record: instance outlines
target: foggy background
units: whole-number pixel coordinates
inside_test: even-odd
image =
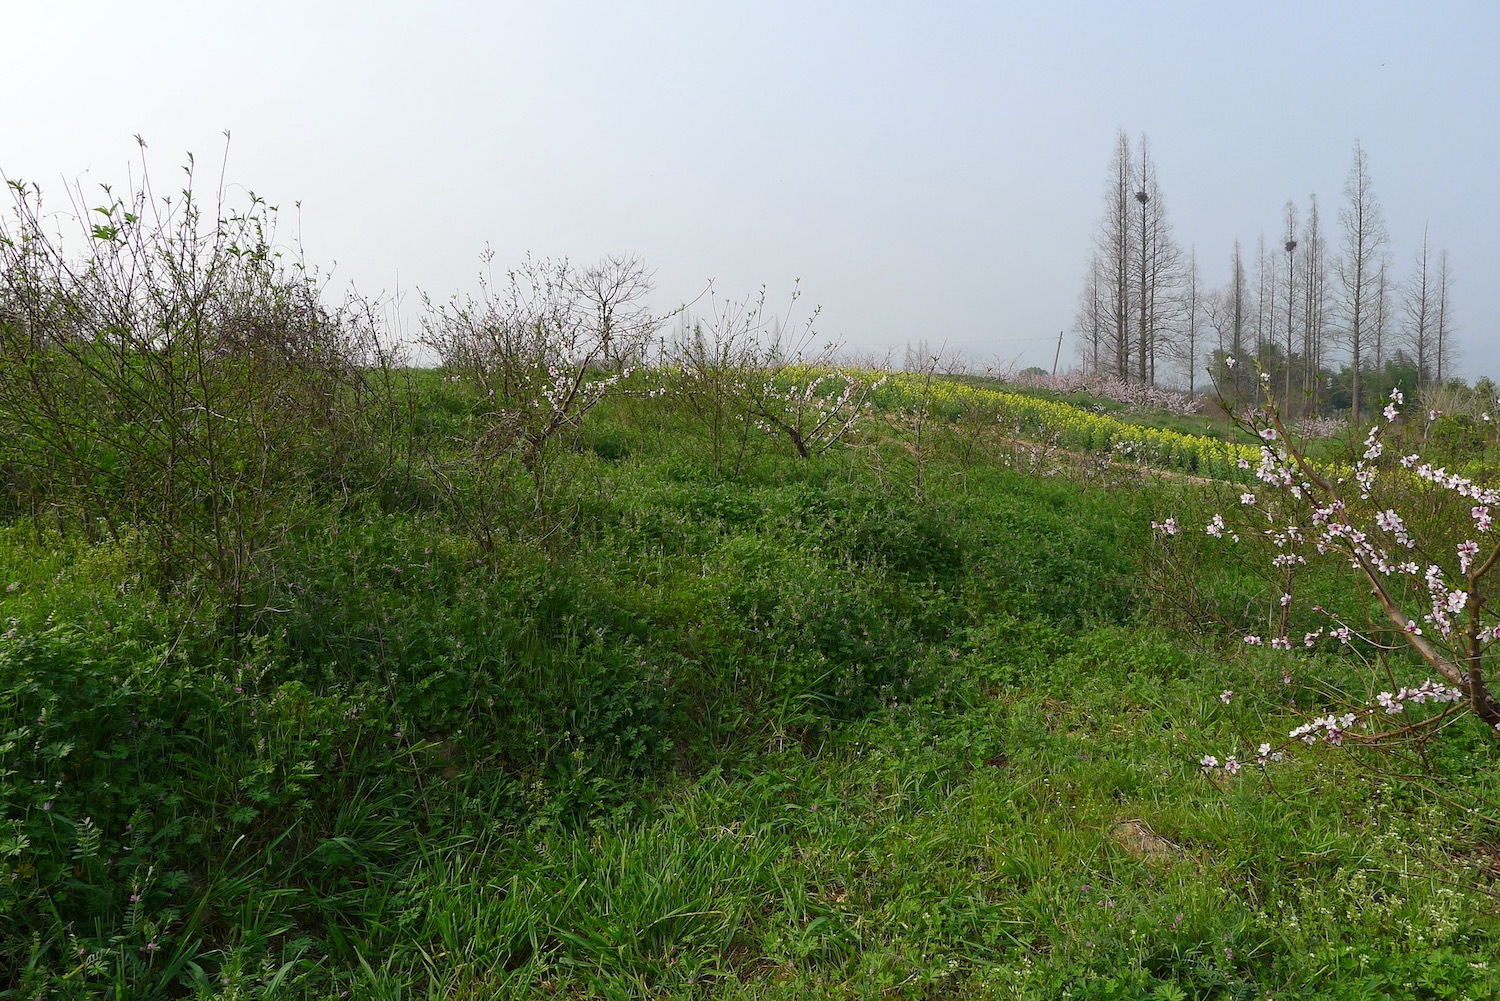
[[[403,330],[414,335],[421,289],[438,299],[473,290],[487,244],[499,270],[530,253],[590,263],[607,254],[636,253],[655,269],[659,310],[695,298],[713,278],[718,295],[739,298],[766,284],[771,303],[784,303],[796,278],[825,338],[877,353],[921,341],[962,351],[972,362],[1051,366],[1059,331],[1067,329],[1062,368],[1076,363],[1071,331],[1118,129],[1148,137],[1176,240],[1196,250],[1205,287],[1224,285],[1236,238],[1252,264],[1259,235],[1278,248],[1283,203],[1318,194],[1332,254],[1339,250],[1338,212],[1355,142],[1362,142],[1388,230],[1394,281],[1405,281],[1426,224],[1433,253],[1449,251],[1458,373],[1500,375],[1497,188],[1500,7],[1489,0],[1430,5],[1360,2],[1255,4],[705,2],[393,3],[4,3],[6,85],[0,104],[0,171],[42,185],[51,209],[66,208],[65,183],[125,183],[141,159],[132,135],[144,137],[154,184],[170,190],[189,150],[206,180],[217,176],[229,130],[227,179],[282,207],[280,239],[332,274],[330,290],[404,296]]]

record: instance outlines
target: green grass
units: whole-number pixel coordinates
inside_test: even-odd
[[[1000,433],[937,435],[918,481],[911,440],[871,424],[854,445],[805,462],[758,438],[732,463],[710,461],[704,427],[670,399],[610,399],[565,439],[542,485],[516,466],[472,461],[484,414],[457,389],[425,377],[412,404],[412,462],[348,467],[339,489],[310,500],[237,598],[198,578],[153,587],[150,548],[129,535],[98,545],[18,519],[0,535],[0,963],[0,997],[463,997],[1484,998],[1496,993],[1491,821],[1462,807],[1495,798],[1493,750],[1464,724],[1443,735],[1426,763],[1432,782],[1395,781],[1337,748],[1287,748],[1291,760],[1206,776],[1201,756],[1253,758],[1340,689],[1360,688],[1360,664],[1334,648],[1291,657],[1297,685],[1280,684],[1285,655],[1245,648],[1234,632],[1259,628],[1278,591],[1234,553],[1193,536],[1169,551],[1148,527],[1166,513],[1204,520],[1221,500],[1208,488],[1024,454]]]

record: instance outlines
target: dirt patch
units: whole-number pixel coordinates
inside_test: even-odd
[[[1180,847],[1156,834],[1141,820],[1132,819],[1119,822],[1114,827],[1112,832],[1117,842],[1132,856],[1150,862],[1161,862],[1181,857],[1184,853]]]

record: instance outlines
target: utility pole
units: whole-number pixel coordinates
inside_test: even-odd
[[[1057,348],[1055,353],[1054,364],[1051,375],[1055,378],[1057,374],[1057,370],[1060,358],[1060,353],[1063,340],[1064,332],[1060,330],[1058,339]]]

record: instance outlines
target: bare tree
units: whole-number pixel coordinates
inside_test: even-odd
[[[1299,242],[1302,263],[1303,323],[1303,380],[1310,393],[1307,403],[1309,414],[1319,410],[1319,395],[1324,356],[1328,305],[1328,268],[1326,244],[1316,194],[1309,197],[1309,214]]]
[[[1422,245],[1416,259],[1414,270],[1402,290],[1402,307],[1405,319],[1405,342],[1411,351],[1417,366],[1419,384],[1425,386],[1432,380],[1432,368],[1434,363],[1436,315],[1434,279],[1432,273],[1427,229],[1424,225]]]
[[[1203,296],[1204,315],[1215,336],[1217,351],[1211,371],[1220,400],[1231,406],[1241,402],[1254,382],[1253,374],[1247,375],[1244,353],[1248,346],[1249,320],[1246,273],[1240,244],[1236,240],[1231,259],[1231,271],[1228,284]]]
[[[1293,393],[1294,357],[1294,309],[1296,301],[1296,271],[1294,265],[1294,255],[1298,245],[1296,236],[1297,212],[1295,203],[1288,199],[1284,209],[1284,231],[1282,248],[1286,254],[1285,287],[1286,310],[1284,328],[1285,349],[1283,407],[1292,408]]]
[[[1254,324],[1257,355],[1263,355],[1267,346],[1275,346],[1275,318],[1274,299],[1276,284],[1274,254],[1268,259],[1264,234],[1257,236],[1256,265],[1256,291]]]
[[[600,361],[613,372],[642,363],[653,334],[660,328],[662,320],[652,312],[646,301],[655,288],[653,274],[639,257],[632,255],[609,255],[595,265],[567,273],[568,290],[576,297],[576,306],[589,313],[588,322],[600,347]]]
[[[1223,312],[1228,323],[1230,356],[1235,360],[1231,374],[1232,398],[1237,404],[1243,397],[1242,388],[1246,380],[1243,368],[1247,312],[1246,305],[1246,276],[1240,244],[1237,240],[1234,245],[1230,285],[1224,293]]]
[[[1452,328],[1451,305],[1451,293],[1452,281],[1449,269],[1447,250],[1439,253],[1438,276],[1436,286],[1435,350],[1436,378],[1441,385],[1445,377],[1446,366],[1451,363],[1453,348],[1451,341]]]
[[[1141,383],[1155,386],[1157,353],[1161,341],[1170,327],[1170,315],[1175,304],[1173,294],[1181,283],[1181,252],[1173,240],[1147,137],[1141,136],[1134,197],[1139,207],[1138,243],[1139,255],[1135,262],[1135,285],[1137,293],[1137,375]]]
[[[1188,395],[1191,399],[1195,394],[1197,366],[1200,352],[1200,327],[1204,312],[1204,299],[1201,287],[1195,248],[1190,248],[1186,265],[1183,271],[1183,288],[1181,298],[1181,316],[1182,332],[1177,344],[1178,354],[1188,374]]]
[[[1131,367],[1131,338],[1130,329],[1132,293],[1130,281],[1133,226],[1131,208],[1134,190],[1130,143],[1123,129],[1118,134],[1106,197],[1106,210],[1097,242],[1098,275],[1103,281],[1103,297],[1109,312],[1114,374],[1123,379],[1129,378]]]
[[[1381,255],[1379,262],[1373,287],[1371,335],[1376,370],[1382,368],[1386,359],[1386,344],[1389,332],[1391,299],[1392,291],[1388,255]]]
[[[1360,376],[1375,319],[1377,287],[1382,249],[1389,239],[1374,191],[1366,154],[1361,144],[1355,143],[1353,163],[1348,174],[1344,191],[1346,201],[1340,212],[1340,221],[1343,232],[1342,254],[1337,267],[1339,303],[1351,360],[1351,409],[1353,418],[1358,421],[1362,408]]]
[[[1117,137],[1106,190],[1105,205],[1075,327],[1087,345],[1082,351],[1095,372],[1106,370],[1115,377],[1149,384],[1155,382],[1157,357],[1169,332],[1176,303],[1173,293],[1181,283],[1181,251],[1173,241],[1147,138],[1141,137],[1138,157],[1133,154],[1130,139],[1122,130]]]
[[[1091,259],[1079,300],[1078,312],[1075,316],[1074,329],[1081,363],[1085,371],[1091,374],[1102,374],[1107,363],[1108,332],[1111,326],[1104,294],[1105,283],[1101,275],[1102,262],[1097,252]]]
[[[650,274],[635,257],[611,257],[592,267],[577,270],[567,260],[527,259],[497,284],[489,272],[492,255],[488,250],[482,258],[486,267],[479,300],[456,296],[443,306],[428,300],[423,343],[436,351],[450,375],[466,378],[499,408],[487,436],[488,446],[500,452],[514,451],[540,487],[549,442],[580,425],[583,415],[602,399],[623,374],[623,365],[638,357],[663,319],[648,314],[642,301],[652,288]]]

